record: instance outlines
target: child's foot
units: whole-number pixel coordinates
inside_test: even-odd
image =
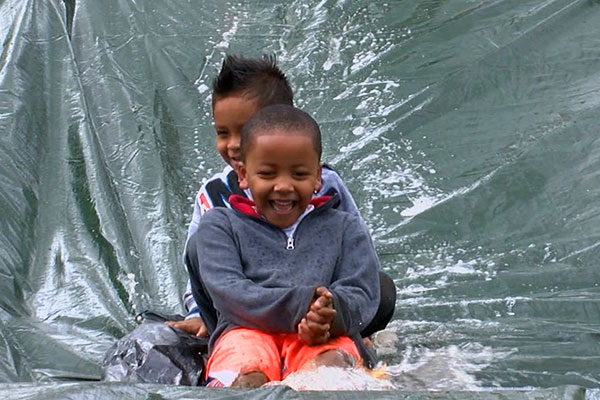
[[[239,375],[232,384],[231,387],[242,388],[257,388],[268,382],[267,377],[263,373],[259,371],[245,373]]]

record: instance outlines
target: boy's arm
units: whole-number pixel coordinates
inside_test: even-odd
[[[233,235],[233,230],[224,210],[214,209],[203,216],[199,227],[203,234],[194,236],[188,246],[196,246],[197,254],[202,254],[202,258],[199,262],[199,273],[202,277],[202,281],[220,317],[234,325],[252,328],[267,332],[295,332],[296,326],[306,313],[315,290],[314,286],[296,286],[288,288],[266,288],[256,284],[244,275],[238,246]]]
[[[343,233],[343,246],[340,259],[334,275],[332,284],[328,288],[333,296],[333,307],[337,311],[330,328],[331,337],[346,334],[351,335],[359,332],[371,321],[377,310],[380,298],[379,270],[380,266],[375,249],[367,232],[361,228],[361,223],[357,218],[349,217]]]
[[[195,197],[194,204],[194,209],[191,220],[188,227],[188,231],[186,239],[186,244],[192,235],[198,230],[198,226],[203,213],[199,202],[199,198],[202,193],[204,186],[204,184]]]
[[[186,290],[183,296],[184,305],[188,313],[187,312],[186,318],[200,317],[199,310],[192,293],[191,283],[188,275],[188,282],[187,280]]]
[[[188,231],[185,243],[183,256],[185,260],[185,248],[191,237],[198,229],[201,218],[205,212],[215,206],[214,199],[211,200],[210,190],[208,188],[209,185],[216,186],[221,189],[215,195],[225,204],[220,204],[228,206],[227,200],[228,198],[227,191],[229,187],[230,181],[237,180],[237,177],[230,166],[226,166],[222,171],[214,175],[209,179],[203,183],[194,200],[194,209],[191,220],[188,227]],[[185,319],[194,318],[200,318],[199,308],[193,296],[189,276],[186,291],[183,296],[184,304],[188,313]],[[232,172],[235,175],[231,176]]]
[[[198,336],[206,336],[208,332],[205,322],[200,313],[199,307],[193,295],[190,278],[188,273],[188,278],[186,286],[186,290],[183,295],[183,300],[187,313],[183,321],[171,321],[165,322],[171,326],[180,329],[190,334]],[[203,185],[197,195],[194,204],[194,211],[189,226],[184,248],[185,249],[190,239],[197,230],[200,220],[202,216],[202,212],[199,203],[199,197],[205,185]],[[184,265],[186,255],[184,250],[183,259]],[[210,303],[207,299],[207,304]]]
[[[349,190],[337,172],[325,163],[322,167],[322,187],[318,194],[319,195],[327,195],[330,190],[333,189],[337,192],[340,198],[340,204],[336,209],[347,212],[356,216],[364,223],[364,221],[352,196]]]
[[[191,284],[189,278],[188,280],[186,292],[184,295],[184,303],[188,312],[184,320],[180,321],[167,321],[166,324],[184,331],[190,334],[198,336],[204,336],[208,335],[208,330],[200,314],[199,308],[194,299],[192,293]]]
[[[192,235],[197,231],[202,214],[201,208],[199,202],[199,198],[205,185],[203,185],[198,193],[195,197],[193,214],[188,229],[188,231],[184,247],[184,252],[183,256],[185,259],[185,249]],[[191,286],[189,275],[186,287],[186,290],[183,295],[183,300],[187,313],[185,319],[193,318],[201,318],[199,312],[198,306],[193,296]]]

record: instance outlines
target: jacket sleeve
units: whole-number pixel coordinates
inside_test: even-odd
[[[196,242],[189,244],[198,246],[197,254],[202,254],[202,258],[199,262],[200,275],[218,313],[220,318],[234,325],[256,329],[267,332],[295,332],[296,326],[306,313],[314,294],[315,286],[271,287],[264,287],[255,283],[245,276],[238,243],[226,213],[230,210],[214,209],[204,214],[199,227],[204,234],[195,236]]]
[[[200,315],[198,306],[193,296],[191,285],[191,281],[188,275],[188,282],[187,280],[186,290],[183,295],[183,300],[187,313],[185,317],[186,319],[191,318],[196,318],[201,317]]]
[[[198,229],[199,224],[202,216],[201,208],[199,202],[199,197],[204,186],[203,184],[200,190],[195,197],[194,205],[194,209],[193,213],[192,218],[189,224],[188,231],[184,247],[184,249],[187,247],[187,244],[192,236]],[[197,304],[192,294],[191,286],[190,281],[188,276],[188,282],[186,286],[186,290],[183,295],[183,301],[187,312],[186,319],[194,317],[200,317]],[[185,260],[185,251],[184,251],[183,257]]]
[[[340,203],[337,209],[351,214],[355,216],[359,219],[362,228],[368,233],[369,229],[360,212],[349,190],[338,173],[328,165],[324,164],[322,168],[322,180],[323,186],[317,195],[327,195],[333,188],[340,198]]]
[[[349,190],[337,172],[325,163],[322,167],[322,180],[323,186],[317,195],[327,195],[330,190],[333,189],[337,192],[340,197],[340,204],[336,209],[350,213],[362,219],[362,217],[354,200]]]
[[[214,206],[210,200],[209,202],[210,197],[207,190],[207,186],[213,182],[226,182],[228,174],[233,170],[229,165],[223,171],[214,175],[203,183],[195,197],[194,204],[193,215],[188,227],[188,231],[184,248],[183,260],[185,264],[185,250],[190,239],[199,229],[200,220],[206,211]],[[188,278],[188,283],[183,298],[184,304],[188,313],[185,318],[197,317],[201,317],[199,313],[199,308],[193,296],[190,282]],[[227,203],[226,199],[223,200]]]
[[[369,236],[361,227],[361,222],[356,218],[349,216],[343,234],[343,245],[340,259],[335,271],[332,283],[329,288],[333,295],[333,303],[337,313],[331,328],[332,336],[357,334],[372,320],[378,308],[380,299],[379,263],[375,249]]]

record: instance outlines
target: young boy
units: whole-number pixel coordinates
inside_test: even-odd
[[[291,106],[277,105],[264,108],[254,114],[243,127],[240,147],[239,188],[250,190],[253,200],[234,194],[229,199],[232,208],[215,207],[204,215],[195,234],[188,240],[186,258],[194,294],[207,291],[218,313],[216,327],[209,340],[209,357],[206,367],[206,375],[210,386],[257,387],[269,381],[280,380],[292,372],[321,365],[351,366],[362,357],[358,347],[364,346],[359,332],[373,319],[379,303],[379,265],[374,247],[358,216],[334,208],[339,202],[339,196],[312,197],[321,189],[321,136],[316,122],[307,114]]]
[[[255,112],[267,106],[278,104],[293,105],[293,93],[285,76],[277,66],[273,57],[265,57],[256,59],[233,56],[227,56],[218,75],[213,82],[212,108],[217,137],[216,144],[217,150],[224,160],[228,164],[222,172],[215,175],[203,184],[196,197],[193,216],[188,231],[187,242],[196,231],[203,214],[212,207],[230,207],[228,198],[232,193],[250,197],[250,191],[239,188],[236,170],[240,163],[240,133],[243,125]],[[200,316],[188,281],[188,289],[184,295],[184,302],[188,311],[186,319],[180,322],[169,322],[169,325],[182,329],[194,335],[205,336],[216,324],[216,314],[210,307],[211,300],[206,295],[202,300],[206,311]],[[396,291],[392,280],[382,272],[381,279],[381,302],[376,316],[370,325],[364,329],[363,336],[368,336],[386,326],[394,312]],[[338,208],[361,217],[357,207],[344,183],[336,172],[324,165],[321,178],[322,184],[316,196],[337,192],[341,201]],[[367,227],[363,224],[363,228],[368,231]]]

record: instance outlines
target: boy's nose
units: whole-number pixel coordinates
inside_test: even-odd
[[[279,192],[288,192],[293,191],[293,186],[290,181],[284,180],[278,180],[274,186],[274,191]]]
[[[232,141],[229,141],[227,146],[229,150],[235,151],[239,150],[240,144],[240,142],[235,140],[230,140]]]

